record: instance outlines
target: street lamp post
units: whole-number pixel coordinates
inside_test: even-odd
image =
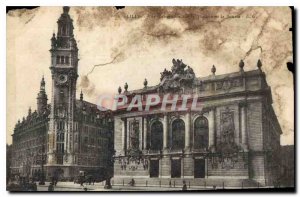
[[[44,148],[45,144],[45,140],[44,138],[45,138],[44,136],[43,141],[41,151],[41,175],[39,183],[39,185],[45,185],[45,181],[44,170],[44,158],[45,146]]]
[[[111,172],[110,167],[114,165],[114,160],[115,150],[114,152],[110,146],[109,147],[109,151],[107,155],[107,159],[108,165],[109,166],[105,174],[106,179],[104,188],[107,189],[112,189],[111,180],[111,176],[113,172]],[[111,119],[109,119],[109,126],[111,126]],[[111,134],[109,134],[108,138],[111,139]],[[109,132],[111,128],[112,127],[109,127]],[[110,145],[110,140],[109,143]]]
[[[107,167],[107,171],[105,173],[105,184],[104,188],[107,189],[112,189],[111,181],[110,172]],[[108,167],[109,166],[113,165],[112,158],[108,158],[107,163],[108,163]],[[107,154],[107,155],[111,155],[109,154],[111,153]]]
[[[104,188],[107,189],[112,189],[110,171],[106,171],[105,175],[106,179]],[[108,159],[109,166],[112,166],[114,163],[114,161],[113,157]]]

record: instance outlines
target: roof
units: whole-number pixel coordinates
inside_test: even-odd
[[[220,81],[225,80],[229,78],[232,78],[241,77],[241,72],[232,72],[234,73],[229,73],[218,75],[211,75],[203,77],[200,77],[194,78],[193,83],[197,86],[199,82],[203,82]],[[157,92],[159,87],[160,87],[162,82],[161,81],[158,85],[152,86],[148,86],[141,89],[138,89],[125,92],[123,94],[127,95],[136,94],[146,94],[154,92]],[[260,75],[264,75],[264,74],[261,70],[257,69],[255,70],[247,71],[243,72],[243,76],[246,77],[248,77]]]

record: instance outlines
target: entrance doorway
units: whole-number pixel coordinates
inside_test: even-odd
[[[153,177],[159,177],[159,160],[150,160],[150,175],[151,179]]]
[[[171,162],[171,178],[180,178],[181,176],[181,160],[179,159],[172,159]]]
[[[197,178],[205,178],[205,160],[203,159],[195,159],[194,162],[194,177]]]

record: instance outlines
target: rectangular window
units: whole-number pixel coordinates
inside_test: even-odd
[[[59,64],[60,64],[60,56],[57,56],[56,59],[56,63]]]
[[[57,153],[64,153],[64,143],[57,143],[56,149],[57,147]]]
[[[67,61],[65,61],[67,65],[68,63],[69,65],[69,57],[67,55],[65,60]]]
[[[61,56],[61,64],[62,64],[66,63],[64,61],[64,56]]]

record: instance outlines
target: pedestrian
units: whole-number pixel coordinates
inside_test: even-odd
[[[55,178],[53,177],[51,177],[51,182],[53,186],[55,182]]]
[[[172,185],[171,180],[169,180],[169,187],[173,186]]]
[[[52,181],[48,187],[48,191],[54,191],[54,187]]]
[[[37,191],[37,185],[35,181],[33,184],[32,182],[33,190],[33,191]]]
[[[132,177],[132,179],[129,183],[130,186],[135,186],[135,181]]]
[[[187,190],[187,186],[185,181],[183,181],[183,185],[182,190],[185,191]]]
[[[80,176],[80,185],[83,186],[84,181],[84,177]]]

